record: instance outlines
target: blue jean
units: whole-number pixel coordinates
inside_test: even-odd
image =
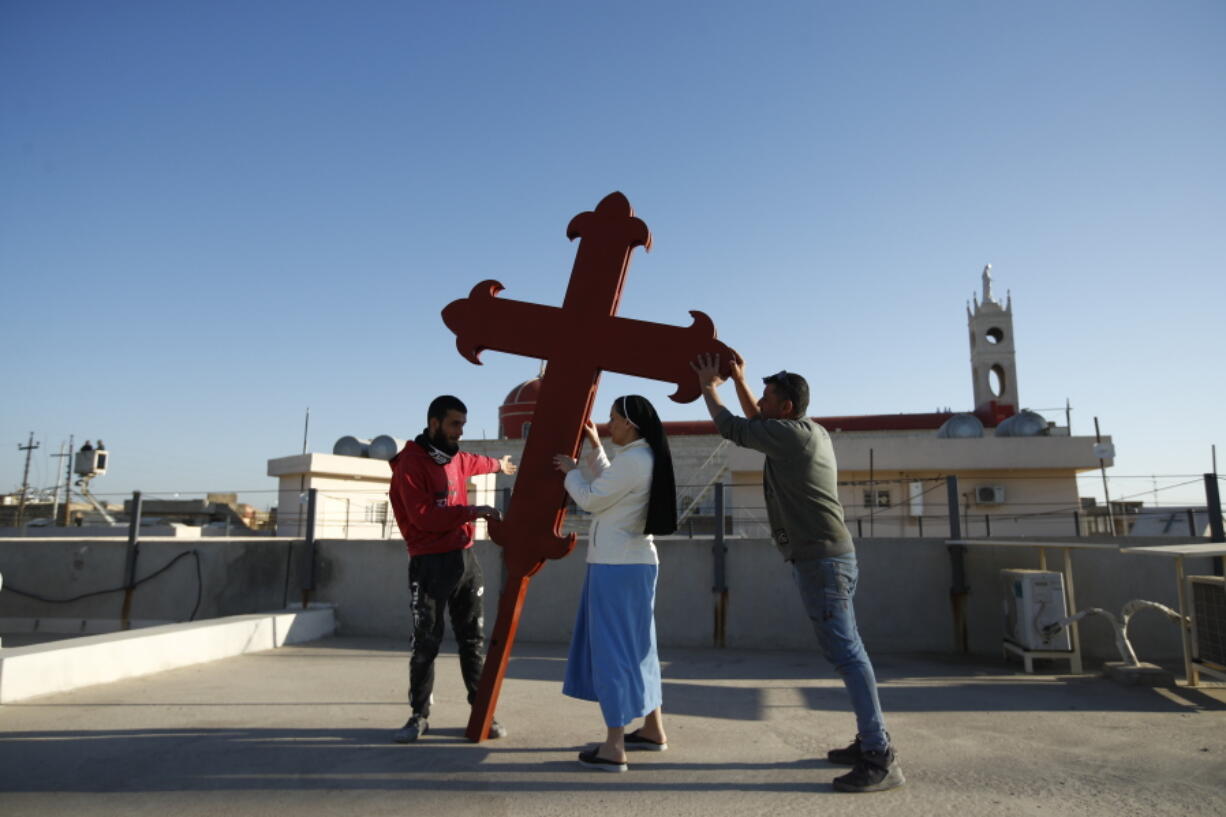
[[[792,563],[793,575],[803,603],[817,635],[822,653],[842,677],[856,716],[858,733],[863,751],[885,751],[889,742],[878,697],[875,674],[857,629],[853,601],[858,575],[857,561],[854,554],[838,556]]]

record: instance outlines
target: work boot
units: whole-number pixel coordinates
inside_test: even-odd
[[[427,734],[429,728],[427,719],[421,715],[415,713],[410,718],[405,725],[394,733],[393,741],[397,743],[409,743],[414,742],[422,735]]]
[[[862,751],[862,757],[848,773],[833,780],[833,786],[837,791],[859,793],[883,791],[902,785],[905,781],[900,765],[892,748],[887,748],[884,752]]]

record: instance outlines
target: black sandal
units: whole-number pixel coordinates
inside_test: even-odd
[[[669,745],[665,742],[659,742],[651,739],[639,734],[639,729],[624,735],[624,742],[626,750],[665,751]]]
[[[609,760],[598,756],[598,749],[584,751],[579,753],[578,758],[580,763],[585,766],[603,771],[612,772],[624,772],[628,771],[628,764],[622,761]]]

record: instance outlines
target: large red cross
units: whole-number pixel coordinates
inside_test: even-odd
[[[729,348],[717,340],[714,326],[708,315],[692,310],[693,324],[685,328],[615,317],[632,252],[638,245],[650,249],[650,233],[645,223],[636,217],[625,195],[614,191],[592,211],[579,214],[568,224],[567,237],[581,239],[562,308],[497,298],[504,286],[491,279],[477,284],[466,299],[454,301],[442,311],[444,323],[457,335],[457,347],[464,357],[478,365],[480,352],[489,349],[548,360],[506,519],[489,524],[491,538],[502,547],[507,576],[484,669],[466,733],[473,742],[487,738],[530,579],[548,559],[564,558],[575,546],[575,534],[561,536],[566,500],[563,477],[551,460],[558,453],[580,454],[583,424],[590,415],[602,370],[671,382],[678,388],[670,398],[678,402],[693,402],[701,392],[690,364],[699,354],[719,354],[728,375]]]

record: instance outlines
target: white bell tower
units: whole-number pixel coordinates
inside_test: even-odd
[[[1015,413],[1020,407],[1018,391],[1010,293],[1003,307],[993,296],[991,289],[991,264],[984,266],[982,277],[982,301],[974,299],[974,308],[967,307],[975,409],[976,413],[1000,416],[1002,407],[1011,407]]]

